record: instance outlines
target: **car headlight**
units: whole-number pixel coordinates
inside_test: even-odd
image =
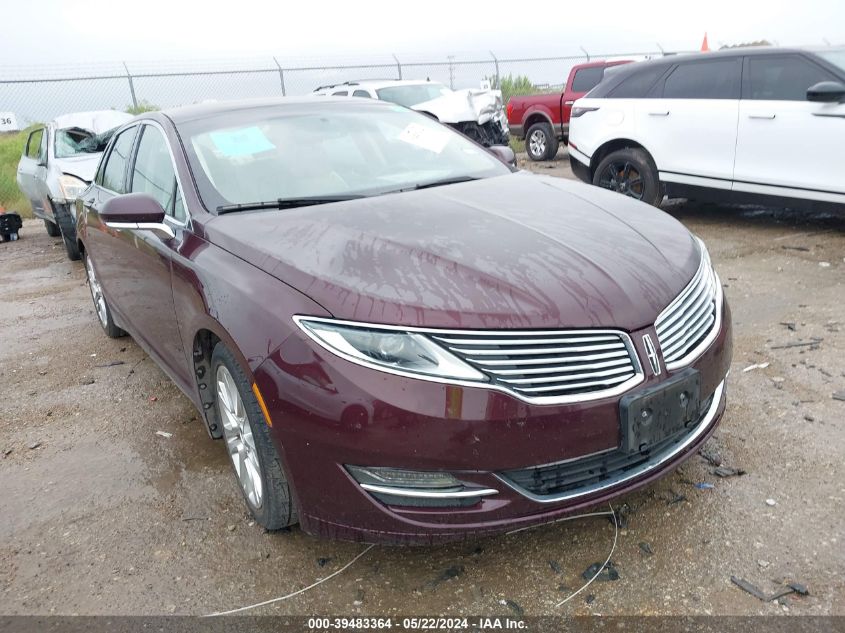
[[[88,183],[74,176],[68,174],[64,174],[59,177],[58,183],[64,200],[68,202],[72,202],[88,187]]]
[[[294,321],[307,335],[327,350],[348,360],[374,369],[407,375],[411,374],[463,381],[486,381],[487,377],[422,334],[410,331],[382,328],[376,325],[354,324],[310,317],[295,316]]]

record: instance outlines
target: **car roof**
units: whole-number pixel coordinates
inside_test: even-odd
[[[291,113],[305,110],[312,112],[319,107],[331,108],[340,107],[345,109],[354,108],[396,107],[396,104],[372,99],[351,99],[340,97],[320,96],[311,95],[302,97],[282,97],[249,99],[229,101],[217,101],[178,107],[162,110],[161,113],[176,124],[207,118],[230,112],[259,109],[275,109],[290,110]]]

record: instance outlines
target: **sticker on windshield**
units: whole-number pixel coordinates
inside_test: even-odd
[[[275,147],[258,127],[254,126],[246,128],[210,132],[209,136],[217,149],[226,157],[235,157],[251,155],[275,149]]]
[[[441,153],[450,140],[449,132],[432,127],[424,126],[413,122],[408,124],[404,130],[399,134],[398,138],[405,142],[436,153]]]

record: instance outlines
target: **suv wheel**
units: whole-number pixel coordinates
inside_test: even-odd
[[[297,523],[297,515],[288,482],[283,470],[281,458],[271,438],[269,428],[247,378],[231,351],[222,343],[218,343],[212,352],[211,365],[215,388],[215,403],[218,419],[222,422],[224,441],[243,496],[251,513],[259,524],[269,530],[276,530]]]
[[[556,156],[559,146],[559,142],[550,125],[547,121],[533,124],[529,129],[526,135],[525,146],[528,157],[533,161],[551,160]]]
[[[647,203],[657,207],[663,199],[663,189],[659,181],[658,172],[651,157],[644,150],[636,148],[625,148],[611,153],[600,162],[594,173],[592,181],[594,185],[611,190]]]

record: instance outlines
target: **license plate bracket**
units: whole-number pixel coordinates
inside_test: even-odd
[[[628,454],[644,452],[656,444],[676,434],[695,423],[699,417],[700,401],[700,375],[697,370],[690,368],[667,381],[623,397],[620,402],[620,418],[622,441],[621,449]]]

